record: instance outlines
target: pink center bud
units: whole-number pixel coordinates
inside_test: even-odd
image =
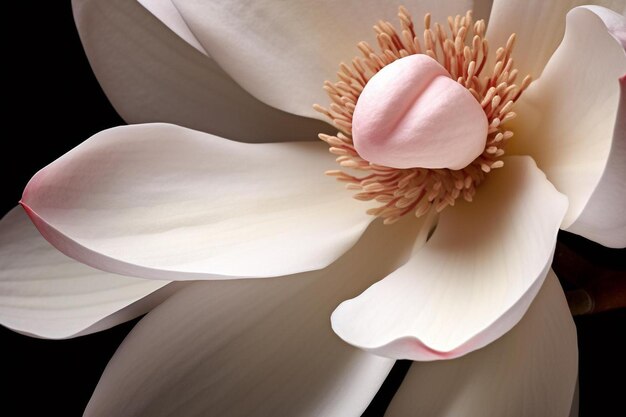
[[[488,130],[488,119],[480,104],[464,86],[451,79],[449,74],[438,62],[426,55],[417,54],[402,58],[384,67],[367,82],[358,100],[353,114],[352,129],[354,146],[362,158],[375,164],[396,168],[447,168],[455,170],[464,168],[482,154],[485,148]]]

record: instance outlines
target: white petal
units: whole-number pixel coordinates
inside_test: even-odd
[[[347,1],[322,0],[314,3],[304,0],[281,2],[267,0],[251,2],[220,2],[180,0],[173,0],[183,19],[207,52],[245,89],[261,100],[277,108],[296,114],[313,117],[321,117],[312,108],[313,103],[323,104],[329,101],[322,87],[324,80],[334,80],[340,62],[348,62],[358,54],[357,43],[364,40],[375,44],[372,26],[381,19],[397,23],[398,2],[389,0]],[[433,21],[446,21],[448,15],[464,14],[473,3],[468,0],[424,0],[405,4],[420,26],[425,12],[432,12]]]
[[[455,207],[446,209],[432,238],[405,265],[352,300],[342,303],[333,314],[332,322],[335,332],[349,343],[380,355],[401,359],[424,360],[448,359],[461,356],[486,345],[501,336],[519,321],[537,293],[550,266],[560,222],[567,206],[566,198],[555,190],[529,157],[510,157],[505,159],[505,167],[491,173],[471,203],[464,202]]]
[[[620,78],[620,96],[615,125],[608,161],[596,188],[579,216],[567,230],[580,235],[609,247],[618,248],[626,247],[626,218],[622,209],[626,206],[626,74]],[[623,16],[610,14],[605,11],[589,7],[592,11],[601,16],[609,29],[613,28],[611,34],[616,36],[621,21],[622,39],[622,47],[626,48],[626,27]]]
[[[105,329],[144,314],[173,291],[167,281],[156,281],[131,278],[102,272],[79,263],[63,255],[43,239],[21,208],[16,207],[0,220],[0,324],[20,332],[46,338],[66,338]]]
[[[623,0],[560,0],[556,1],[534,0],[521,1],[517,0],[493,0],[487,35],[490,47],[495,51],[498,47],[504,46],[512,32],[517,34],[513,57],[522,78],[529,73],[535,80],[539,77],[547,63],[561,41],[565,30],[566,14],[572,8],[585,4],[598,4],[620,12],[624,10],[625,5]]]
[[[332,332],[328,320],[331,311],[341,300],[354,295],[405,260],[414,237],[417,221],[387,227],[378,222],[370,228],[359,243],[341,259],[326,269],[288,277],[272,278],[264,280],[239,280],[200,282],[178,293],[149,314],[134,328],[108,365],[87,408],[86,416],[140,415],[145,416],[184,416],[188,415],[217,416],[308,416],[341,417],[360,416],[377,391],[393,364],[392,360],[369,354],[344,343]]]
[[[603,22],[597,14],[586,8],[573,9],[567,16],[567,29],[563,42],[552,57],[540,79],[533,84],[523,96],[517,111],[519,116],[512,125],[516,135],[511,144],[516,148],[516,152],[530,154],[558,190],[568,196],[570,205],[562,227],[567,228],[579,217],[599,183],[606,168],[611,149],[620,94],[619,78],[626,73],[626,55],[621,45],[607,30]],[[622,143],[616,143],[617,158],[622,170],[624,161],[621,151]],[[624,177],[620,176],[617,188],[608,185],[614,192],[623,187]],[[621,207],[624,203],[624,194],[612,199]],[[618,215],[612,215],[606,220],[610,224]],[[603,8],[606,13],[615,14]],[[616,136],[617,142],[622,141]]]
[[[331,263],[353,245],[374,217],[364,214],[369,205],[354,200],[342,184],[324,175],[324,171],[337,166],[322,141],[267,144],[243,144],[172,125],[150,124],[121,127],[99,133],[37,173],[26,187],[22,203],[43,235],[62,252],[89,265],[111,272],[138,277],[177,280],[234,277],[263,277],[283,275],[322,268]]]
[[[618,7],[616,13],[612,10],[599,6],[588,5],[583,7],[591,11],[601,18],[610,34],[618,41],[624,50],[626,50],[626,21],[625,17],[626,13],[626,1],[623,1],[621,15]]]
[[[203,54],[208,56],[208,54],[201,45],[184,21],[182,17],[171,0],[136,0],[164,24],[180,37]]]
[[[565,417],[570,415],[574,396],[577,376],[577,349],[576,330],[561,289],[555,275],[551,272],[537,297],[520,323],[499,340],[481,350],[458,359],[425,363],[414,363],[405,378],[389,407],[386,417],[410,417],[414,416],[447,417],[459,416],[470,417],[549,417]]]
[[[72,5],[76,24],[87,56],[97,78],[110,101],[121,116],[129,123],[164,122],[173,123],[237,140],[252,142],[303,139],[314,139],[320,130],[328,129],[326,124],[294,116],[272,108],[260,102],[240,87],[211,59],[180,38],[134,0],[73,0]],[[162,17],[167,11],[158,14]]]

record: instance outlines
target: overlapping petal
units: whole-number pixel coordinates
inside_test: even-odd
[[[327,128],[325,124],[285,113],[263,104],[240,87],[212,60],[175,34],[135,0],[73,0],[72,5],[77,28],[94,73],[110,101],[121,116],[129,123],[168,122],[237,140],[254,141],[314,140],[317,133]],[[183,33],[185,26],[183,20],[168,12],[167,0],[159,2],[157,15],[166,20],[175,31],[185,38],[190,38]]]
[[[43,239],[22,209],[18,207],[9,212],[0,223],[0,323],[16,331],[45,338],[65,338],[102,330],[144,314],[176,290],[166,281],[146,280],[115,275],[96,270],[71,259],[59,252]]]
[[[577,350],[576,329],[560,286],[554,273],[550,272],[541,290],[525,316],[511,331],[489,346],[458,359],[425,363],[414,363],[392,401],[386,417],[410,417],[417,416],[444,417],[463,416],[467,417],[534,416],[576,416],[570,412],[574,400],[577,372]]]
[[[564,0],[554,1],[532,0],[525,1],[511,0],[494,0],[492,5],[487,35],[491,47],[499,47],[505,45],[512,32],[517,34],[515,50],[513,57],[520,74],[529,74],[535,79],[539,78],[545,66],[563,38],[566,24],[565,17],[570,9],[585,4],[599,4],[620,13],[626,12],[626,5],[623,0]]]
[[[295,114],[312,117],[321,117],[311,107],[312,103],[325,103],[328,99],[322,87],[324,80],[336,78],[337,65],[341,62],[348,61],[358,54],[357,43],[364,40],[374,41],[372,27],[378,20],[397,21],[398,2],[392,1],[369,0],[356,2],[324,0],[313,3],[303,0],[284,2],[267,1],[243,2],[223,2],[172,0],[184,21],[204,48],[234,80],[257,98],[272,106]],[[431,12],[435,21],[444,21],[450,15],[463,14],[473,6],[470,0],[448,0],[444,2],[433,0],[405,3],[418,22],[426,12]]]
[[[619,103],[608,161],[597,186],[579,216],[567,230],[583,236],[609,247],[622,248],[626,246],[626,218],[623,212],[623,207],[626,203],[626,67],[623,76],[619,79],[620,91]],[[599,7],[587,6],[587,8],[601,18],[611,36],[620,42],[621,46],[626,50],[626,20],[623,15],[616,14]]]
[[[493,172],[481,187],[472,203],[464,202],[444,212],[432,237],[405,265],[352,300],[342,303],[332,315],[334,331],[347,342],[377,354],[401,359],[428,360],[455,358],[482,347],[495,340],[515,325],[521,318],[539,290],[550,265],[559,226],[567,207],[567,199],[552,186],[529,157],[507,157],[504,168]]]
[[[85,416],[137,415],[162,416],[203,415],[218,416],[360,416],[375,394],[393,365],[393,360],[369,354],[344,343],[332,332],[328,320],[331,311],[341,300],[355,295],[405,261],[420,224],[412,220],[385,227],[378,221],[347,254],[328,268],[291,277],[272,278],[264,280],[239,280],[200,282],[178,293],[146,316],[133,330],[109,363],[87,408]]]
[[[623,212],[626,205],[626,75],[620,79],[621,92],[619,108],[609,157],[606,167],[598,185],[578,218],[567,230],[580,235],[609,247],[618,248],[626,247],[626,217]]]
[[[178,11],[172,0],[136,0],[156,17],[166,26],[181,38],[200,52],[208,57],[208,53],[206,51],[198,41],[187,25]]]
[[[612,144],[617,149],[621,148],[620,129],[614,135],[620,91],[619,78],[626,74],[626,55],[622,46],[609,32],[600,16],[589,9],[581,7],[573,10],[567,15],[567,29],[562,43],[550,60],[539,80],[534,83],[523,96],[518,108],[518,119],[512,122],[516,137],[512,142],[515,152],[532,155],[539,166],[558,190],[568,196],[570,205],[562,226],[567,229],[580,216],[606,171]],[[626,196],[613,193],[607,208],[623,206]],[[621,153],[617,152],[618,163],[612,164],[623,170],[624,159]],[[623,228],[623,216],[612,214],[608,218],[620,220]],[[619,177],[619,173],[607,172],[608,181],[615,177]],[[624,187],[624,178],[617,179],[618,187]],[[605,13],[616,17],[616,13],[601,8]]]
[[[365,213],[367,205],[350,198],[340,183],[323,175],[324,171],[336,165],[322,142],[246,144],[171,125],[150,124],[116,128],[99,133],[37,173],[25,189],[22,203],[44,237],[64,253],[87,264],[106,271],[140,277],[175,280],[238,277],[269,277],[322,268],[331,263],[353,245],[373,218]]]

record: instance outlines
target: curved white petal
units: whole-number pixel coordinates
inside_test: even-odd
[[[579,216],[567,230],[580,235],[609,247],[618,248],[626,247],[626,218],[623,209],[626,205],[626,74],[620,78],[620,97],[619,102],[609,157],[604,171],[596,188]],[[606,13],[605,11],[589,7],[592,11],[602,17],[610,32],[614,37],[619,38],[623,48],[626,48],[626,24],[623,16]]]
[[[76,25],[89,61],[100,84],[117,112],[129,123],[164,122],[173,123],[233,139],[251,142],[305,139],[314,139],[319,131],[328,129],[327,125],[319,122],[294,116],[267,106],[253,97],[239,86],[210,58],[198,51],[176,35],[135,0],[73,0],[72,4]],[[159,15],[163,18],[168,8],[161,7]],[[171,19],[164,18],[173,27]]]
[[[208,56],[208,54],[196,38],[187,25],[171,0],[136,0],[156,17],[164,24],[181,38],[196,49],[203,54]]]
[[[566,15],[572,8],[585,4],[598,4],[622,13],[626,7],[624,0],[560,0],[556,1],[534,0],[521,1],[517,0],[493,0],[487,34],[490,46],[493,50],[506,44],[507,40],[512,33],[517,33],[516,42],[513,57],[517,68],[522,77],[529,73],[534,79],[538,79],[548,61],[562,40],[566,24]]]
[[[79,263],[63,255],[43,239],[21,208],[17,206],[0,220],[0,323],[14,330],[31,335],[55,339],[72,337],[105,329],[144,314],[173,291],[167,281],[157,281],[132,278],[102,272]]]
[[[109,363],[86,410],[85,416],[139,415],[146,416],[306,416],[342,417],[360,416],[375,394],[393,365],[392,360],[369,354],[344,343],[332,332],[328,320],[331,311],[342,299],[353,296],[405,260],[415,235],[416,221],[386,227],[377,221],[356,246],[337,262],[325,269],[295,276],[255,280],[212,281],[196,283],[172,297],[138,323]]]
[[[165,286],[125,307],[102,319],[74,335],[75,336],[81,336],[103,331],[119,324],[133,319],[145,314],[159,305],[175,293],[189,285],[190,281],[181,281],[177,282],[170,282]]]
[[[266,0],[251,2],[222,2],[179,0],[172,0],[185,22],[208,53],[244,88],[256,97],[274,107],[296,114],[312,117],[322,117],[311,108],[313,103],[327,103],[329,99],[322,88],[324,80],[334,80],[340,62],[348,62],[358,54],[357,43],[364,40],[375,44],[372,26],[381,19],[397,23],[398,2],[389,0],[347,1],[321,0],[313,3],[303,0],[280,2]],[[419,26],[425,13],[431,11],[434,21],[446,22],[448,15],[463,14],[473,6],[470,0],[425,0],[404,2]]]
[[[440,417],[568,417],[573,408],[578,366],[576,330],[564,296],[554,273],[550,272],[543,287],[525,316],[511,331],[489,346],[458,359],[425,363],[414,363],[392,401],[385,417],[415,417],[419,416]]]
[[[559,227],[567,206],[566,198],[555,190],[529,157],[507,157],[504,168],[491,173],[471,203],[464,202],[444,212],[432,237],[405,265],[355,298],[341,304],[332,315],[333,330],[349,343],[380,355],[401,359],[430,360],[455,358],[482,347],[500,337],[520,320],[539,289],[550,266]]]
[[[373,218],[365,213],[368,205],[353,199],[340,183],[324,175],[324,171],[337,166],[323,142],[260,144],[243,144],[172,125],[150,124],[115,128],[99,133],[37,173],[25,188],[22,203],[43,235],[62,252],[87,264],[106,271],[137,277],[177,280],[235,277],[269,277],[323,268],[335,260],[355,243]]]
[[[583,7],[591,11],[601,18],[610,34],[618,41],[624,50],[626,50],[626,22],[625,18],[626,14],[626,1],[622,0],[622,7],[621,14],[619,8],[614,8],[617,12],[600,6],[588,5]]]
[[[606,168],[615,127],[620,91],[619,80],[626,72],[626,55],[622,46],[608,31],[601,18],[588,8],[581,7],[573,10],[567,15],[567,29],[563,42],[552,57],[540,79],[533,84],[523,96],[518,109],[518,118],[511,124],[516,135],[511,144],[516,148],[516,152],[530,154],[558,190],[568,196],[570,205],[562,227],[567,228],[579,217],[599,183]],[[612,199],[622,207],[625,200],[623,195]],[[608,15],[615,13],[603,9]],[[623,145],[616,144],[617,149]]]

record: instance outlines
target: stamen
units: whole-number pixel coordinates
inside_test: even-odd
[[[437,22],[432,27],[431,14],[424,15],[424,28],[421,41],[411,15],[402,5],[399,9],[400,31],[396,30],[391,23],[380,21],[374,25],[378,50],[363,41],[356,45],[362,56],[354,58],[349,64],[340,63],[337,82],[325,82],[324,87],[331,101],[329,108],[314,104],[315,110],[325,115],[339,131],[336,135],[319,134],[319,138],[329,144],[329,151],[334,154],[339,165],[352,171],[332,170],[325,173],[346,184],[346,188],[357,191],[354,197],[359,200],[380,202],[380,206],[366,211],[370,214],[383,218],[385,224],[393,224],[404,215],[413,212],[417,218],[429,212],[440,212],[449,206],[453,206],[459,197],[471,203],[479,185],[492,170],[504,167],[504,149],[513,133],[501,126],[516,116],[511,108],[532,81],[527,75],[519,85],[515,84],[518,73],[511,57],[516,38],[515,33],[510,36],[505,46],[497,49],[494,64],[490,72],[485,75],[489,46],[485,33],[486,26],[483,20],[474,21],[472,12],[447,18],[447,30]],[[352,139],[352,117],[360,94],[370,78],[387,65],[399,59],[413,54],[425,54],[438,61],[458,83],[465,87],[482,106],[489,124],[485,149],[473,162],[461,170],[416,168],[401,169],[382,166],[364,160],[355,149]]]

